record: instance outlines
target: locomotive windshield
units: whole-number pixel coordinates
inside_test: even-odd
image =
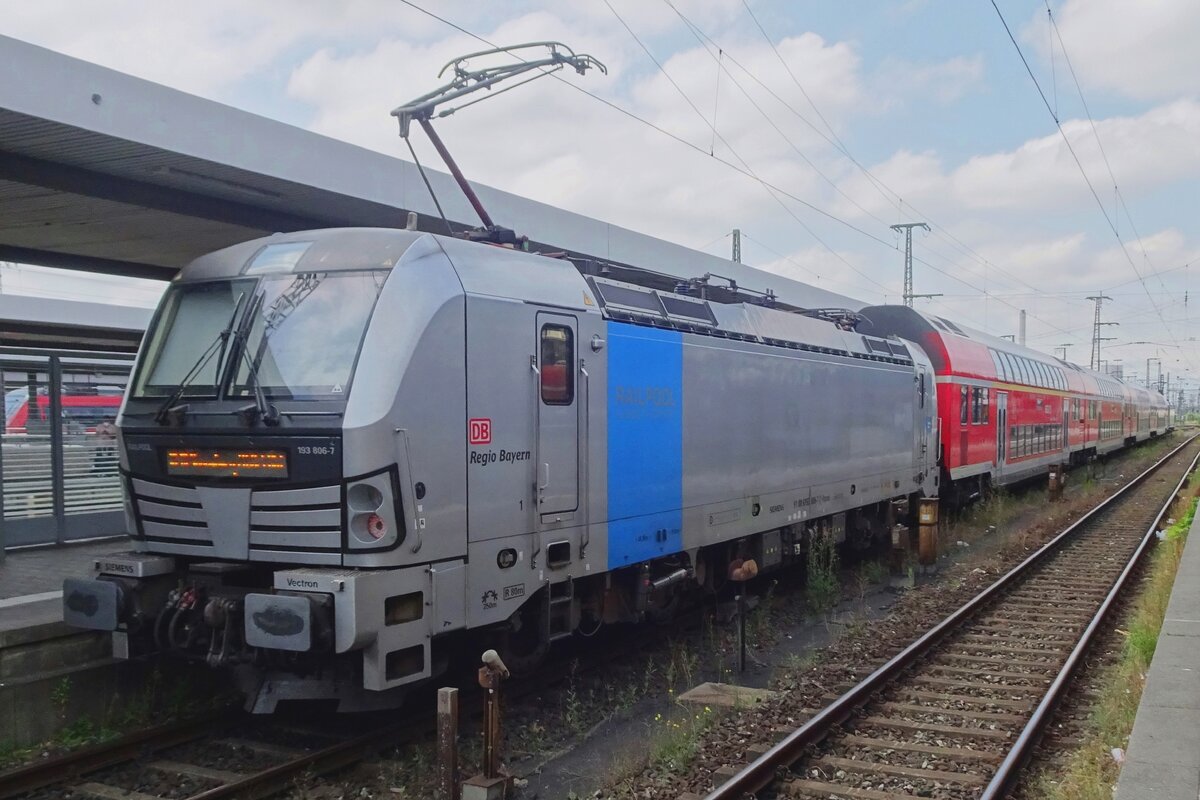
[[[255,280],[237,280],[175,286],[167,293],[153,333],[149,338],[146,352],[134,390],[136,396],[170,396],[184,381],[188,381],[187,395],[192,396],[216,396],[229,351],[228,333],[237,323],[237,314],[245,305],[254,288]]]
[[[244,356],[239,361],[230,395],[242,397],[252,395],[255,379],[267,396],[298,399],[338,397],[347,391],[366,325],[387,273],[374,271],[359,273],[305,273],[264,279],[260,292],[252,309]]]
[[[184,386],[183,396],[215,398],[223,393],[231,398],[253,396],[257,384],[267,396],[288,399],[336,399],[344,395],[349,385],[364,332],[387,273],[382,271],[284,274],[248,279],[177,285],[169,292],[150,338],[134,389],[134,396],[151,397],[170,396]]]

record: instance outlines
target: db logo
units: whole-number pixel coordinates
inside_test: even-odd
[[[491,420],[488,418],[473,418],[469,420],[469,443],[472,445],[487,445],[491,443]]]

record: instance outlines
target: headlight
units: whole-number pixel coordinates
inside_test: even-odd
[[[390,469],[354,480],[347,484],[345,493],[347,540],[348,547],[353,550],[370,550],[392,548],[404,540],[403,518],[398,509],[397,499],[398,495],[394,471]]]

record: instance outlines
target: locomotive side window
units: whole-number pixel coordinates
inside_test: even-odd
[[[540,338],[540,391],[542,401],[548,405],[570,405],[574,398],[574,372],[572,368],[574,358],[573,333],[569,327],[558,325],[548,324],[542,326]]]

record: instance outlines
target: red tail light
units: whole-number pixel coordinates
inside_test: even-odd
[[[385,520],[378,514],[371,514],[368,518],[366,524],[366,531],[373,539],[378,540],[384,537],[387,532],[387,525]]]

